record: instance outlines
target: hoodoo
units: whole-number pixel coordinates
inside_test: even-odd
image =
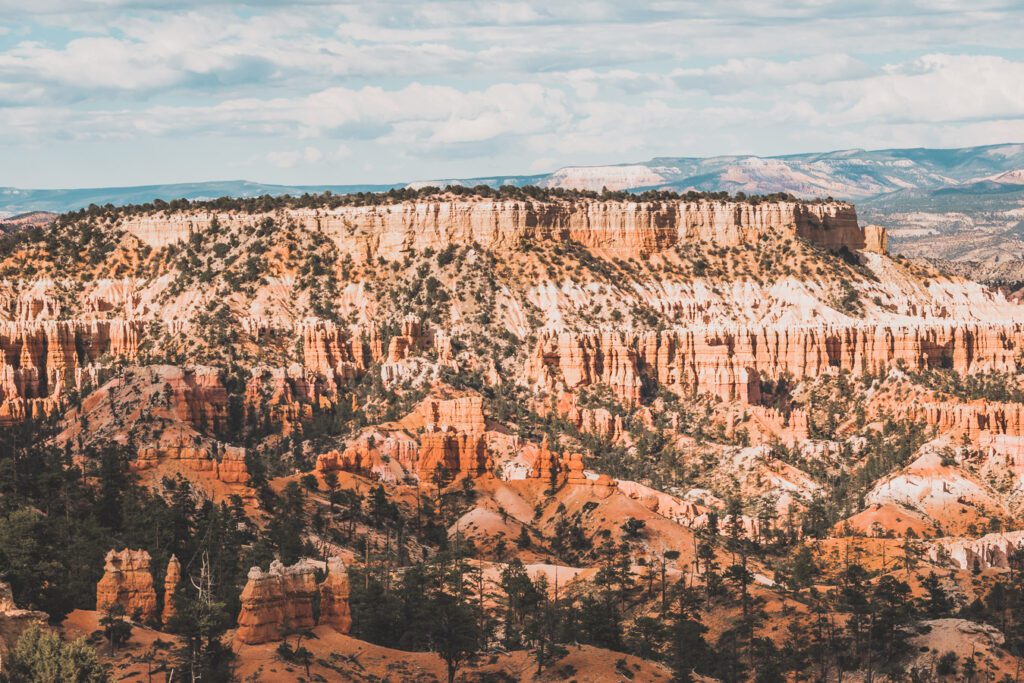
[[[250,569],[246,585],[241,595],[241,605],[235,637],[239,642],[250,645],[279,641],[291,634],[315,626],[313,601],[319,596],[319,623],[329,625],[340,633],[348,633],[351,627],[351,615],[349,607],[349,587],[347,571],[340,558],[332,557],[327,562],[327,577],[318,586],[316,582],[316,569],[312,562],[303,561],[288,567],[275,560],[265,572],[258,567]]]
[[[161,621],[166,626],[171,623],[176,615],[175,597],[178,585],[181,580],[181,566],[179,561],[176,556],[172,555],[167,566],[164,583],[163,606]]]
[[[103,576],[97,586],[96,606],[99,612],[109,611],[115,604],[123,608],[125,616],[141,622],[153,621],[157,615],[157,602],[151,570],[151,559],[149,553],[144,550],[125,549],[120,551],[110,550],[106,556]]]
[[[346,634],[350,632],[352,620],[349,604],[349,583],[347,569],[341,558],[333,557],[327,561],[327,576],[320,585],[320,623],[329,625],[340,633]]]
[[[313,601],[317,591],[315,568],[310,564],[303,562],[287,567],[275,560],[266,572],[257,567],[250,569],[247,582],[241,594],[241,610],[238,617],[238,626],[235,637],[241,642],[250,645],[280,640],[287,635],[298,630],[312,628],[315,624],[313,609]]]

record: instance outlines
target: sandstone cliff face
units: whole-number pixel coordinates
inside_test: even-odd
[[[65,320],[38,320],[30,322],[0,322],[0,423],[42,417],[49,414],[67,393],[96,385],[106,370],[99,362],[104,357],[131,357],[137,354],[141,324],[118,319],[85,321]]]
[[[433,482],[440,471],[446,477],[478,476],[489,470],[491,462],[485,435],[481,432],[464,432],[451,427],[431,424],[416,438],[399,429],[394,430],[370,429],[351,441],[343,451],[332,450],[318,455],[315,469],[320,473],[344,471],[362,473],[372,472],[383,481],[393,482],[412,476],[424,483]]]
[[[266,572],[257,567],[250,569],[247,583],[241,595],[241,606],[235,638],[241,643],[252,645],[281,640],[289,631],[315,627],[313,607],[314,596],[319,592],[321,596],[321,623],[330,625],[341,633],[347,633],[352,624],[348,603],[349,593],[347,571],[340,558],[331,558],[327,564],[328,574],[324,582],[317,586],[314,565],[306,560],[287,567],[275,560]]]
[[[1020,437],[1024,436],[1024,404],[979,401],[970,404],[945,402],[937,403],[913,403],[903,407],[898,412],[913,420],[920,420],[931,426],[937,427],[940,433],[950,434],[956,442],[965,437],[975,446],[982,445],[983,437],[1001,436]]]
[[[864,227],[865,245],[864,250],[873,253],[884,254],[888,254],[888,236],[885,228],[881,226],[868,224]]]
[[[440,472],[452,476],[464,475],[475,476],[487,471],[489,463],[486,445],[482,434],[461,432],[452,427],[444,428],[434,425],[429,428],[421,435],[417,466],[417,471],[421,482],[431,482]]]
[[[475,394],[451,395],[436,387],[440,393],[426,398],[397,423],[389,423],[365,430],[349,441],[343,451],[334,450],[318,455],[316,470],[322,474],[333,471],[371,472],[384,481],[392,482],[414,476],[424,483],[434,482],[440,470],[446,477],[479,476],[488,471],[492,464],[487,438],[482,396]]]
[[[765,233],[798,236],[828,248],[864,249],[865,232],[858,226],[854,207],[841,203],[762,202],[690,201],[635,202],[580,200],[569,202],[533,202],[476,198],[410,202],[379,206],[342,207],[335,209],[295,209],[279,212],[278,219],[293,221],[306,230],[319,230],[331,237],[342,253],[360,262],[378,259],[397,260],[406,250],[442,249],[451,244],[477,243],[486,248],[513,248],[524,240],[544,239],[571,240],[591,249],[615,256],[645,255],[694,239],[731,247]],[[134,216],[123,221],[120,227],[150,246],[157,248],[187,238],[189,232],[207,230],[215,217],[212,213],[197,212],[186,214]],[[268,216],[222,213],[215,216],[221,225],[229,228],[255,225]]]
[[[448,398],[429,397],[420,403],[409,418],[402,421],[412,427],[435,424],[453,428],[459,431],[475,434],[482,434],[486,428],[483,406],[483,397],[478,395],[467,395]]]
[[[963,374],[984,371],[1014,372],[1017,356],[1024,347],[1024,325],[1019,323],[987,324],[868,325],[741,328],[706,328],[634,333],[549,333],[540,339],[523,372],[529,385],[549,391],[571,390],[598,383],[608,384],[619,398],[633,403],[639,398],[643,375],[665,387],[685,393],[710,393],[724,400],[753,404],[760,400],[760,379],[790,375],[799,378],[843,370],[855,375],[878,374],[898,365],[912,371],[946,367]]]
[[[151,560],[149,553],[143,550],[126,549],[121,551],[109,551],[105,560],[104,574],[97,586],[97,611],[104,612],[116,604],[124,608],[125,614],[130,618],[145,622],[154,620],[157,614],[157,604],[150,564]]]

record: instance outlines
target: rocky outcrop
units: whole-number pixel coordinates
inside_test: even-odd
[[[474,476],[487,472],[489,465],[489,460],[485,441],[483,435],[458,431],[453,427],[443,428],[433,424],[421,435],[417,471],[421,482],[432,482],[440,470],[449,476],[467,475]]]
[[[527,455],[530,467],[527,477],[531,479],[538,479],[543,480],[551,484],[551,488],[557,488],[565,483],[567,468],[558,454],[550,450],[548,439],[545,437],[539,446],[530,445]]]
[[[599,498],[605,498],[616,490],[618,482],[607,475],[603,474],[592,477],[587,476],[582,455],[578,453],[568,453],[558,454],[551,451],[546,437],[538,447],[531,446],[529,455],[530,469],[527,478],[548,482],[554,490],[564,485],[591,487]]]
[[[337,557],[332,557],[327,562],[327,576],[320,585],[320,624],[330,626],[340,633],[346,634],[350,632],[352,620],[349,604],[349,584],[347,570],[343,561]]]
[[[163,607],[161,620],[164,625],[168,624],[176,617],[175,597],[178,585],[181,580],[181,568],[180,563],[175,555],[172,555],[168,563],[164,581]]]
[[[888,236],[885,228],[877,225],[869,224],[864,227],[864,232],[865,242],[864,251],[881,254],[888,254]]]
[[[394,482],[414,472],[420,450],[420,446],[416,439],[402,431],[387,431],[380,429],[371,429],[365,431],[347,444],[343,451],[332,450],[317,456],[316,469],[321,475],[330,472],[372,472],[383,481]]]
[[[963,569],[986,569],[991,567],[1006,568],[1010,566],[1011,559],[1024,553],[1024,530],[1002,533],[995,533],[976,538],[957,537],[939,539],[929,542],[927,549],[929,559],[940,564],[946,564]]]
[[[760,400],[760,379],[790,375],[799,378],[843,370],[855,375],[880,374],[895,366],[915,372],[933,368],[949,368],[963,374],[981,371],[1016,371],[1016,358],[1024,347],[1024,325],[1017,323],[997,324],[961,324],[902,326],[874,325],[731,328],[699,328],[637,333],[548,333],[539,340],[523,372],[528,383],[537,388],[560,393],[599,383],[608,385],[621,400],[632,402],[638,399],[644,378],[680,393],[709,393],[722,399],[754,404]]]
[[[235,636],[240,642],[251,645],[280,640],[291,630],[312,628],[314,624],[313,603],[317,588],[314,565],[304,562],[288,567],[275,560],[266,572],[255,566],[249,570],[247,583],[241,594],[241,610],[238,617],[238,626]]]
[[[350,255],[356,263],[379,259],[398,260],[409,250],[442,249],[450,245],[478,244],[491,249],[514,248],[524,241],[544,239],[576,242],[590,249],[616,256],[643,256],[688,241],[705,241],[728,247],[758,239],[759,235],[798,236],[827,248],[864,249],[865,236],[852,205],[837,202],[813,203],[786,201],[752,203],[714,200],[637,202],[580,199],[548,202],[475,198],[452,198],[370,206],[345,206],[332,209],[288,209],[275,214],[254,214],[201,212],[137,215],[123,220],[120,227],[152,247],[160,247],[187,238],[190,232],[207,230],[215,218],[224,227],[242,228],[256,225],[269,216],[291,221],[303,228],[323,232],[333,240],[343,255]]]
[[[247,583],[241,594],[241,605],[235,637],[239,642],[249,645],[278,641],[292,631],[311,628],[316,625],[313,606],[316,595],[320,595],[320,623],[328,625],[342,633],[348,633],[352,624],[348,601],[349,589],[347,570],[340,558],[332,557],[327,564],[327,578],[317,586],[314,563],[304,560],[287,567],[277,561],[272,562],[266,573],[257,566],[250,569]]]
[[[525,375],[537,385],[550,389],[559,386],[569,391],[599,383],[609,386],[620,399],[629,402],[636,402],[640,400],[641,383],[636,345],[630,335],[611,332],[588,334],[565,333],[554,335],[547,335],[539,341],[525,367]]]
[[[151,559],[149,553],[144,550],[125,549],[121,551],[109,551],[105,559],[104,574],[97,586],[96,609],[100,612],[106,612],[114,605],[120,605],[128,617],[143,622],[153,621],[157,615],[157,603],[151,571]]]
[[[412,416],[417,422],[412,422],[413,426],[435,424],[453,428],[459,431],[475,434],[482,434],[486,428],[482,396],[473,394],[448,398],[429,397],[421,402],[414,411]],[[409,422],[408,418],[402,422]]]
[[[14,647],[22,633],[29,628],[35,626],[41,627],[47,623],[48,615],[44,612],[18,608],[14,601],[13,594],[9,583],[0,581],[0,655]]]
[[[980,445],[981,437],[985,435],[991,436],[1000,435],[1016,437],[1024,436],[1024,404],[979,401],[970,404],[945,402],[933,403],[919,403],[915,402],[899,407],[897,412],[912,420],[920,420],[931,426],[937,427],[940,433],[952,435],[956,441],[965,437],[975,446]]]
[[[456,394],[443,386],[437,386],[435,395],[428,396],[400,421],[365,430],[349,442],[342,451],[332,450],[318,456],[316,466],[318,473],[345,471],[354,472],[372,472],[385,482],[414,477],[425,483],[434,481],[440,469],[445,478],[482,475],[489,470],[492,464],[487,442],[482,396],[475,394]]]
[[[142,328],[141,323],[119,319],[105,320],[38,320],[31,322],[0,322],[0,423],[43,417],[53,412],[69,392],[97,385],[104,377],[106,371],[100,360],[109,357],[135,357]]]
[[[315,320],[300,323],[295,331],[300,340],[304,369],[324,378],[329,385],[334,386],[339,382],[356,376],[362,373],[373,359],[378,359],[383,355],[377,339],[377,351],[373,354],[373,339],[366,343],[346,333],[333,323],[320,320]]]
[[[566,392],[559,400],[556,406],[558,414],[582,432],[599,436],[613,442],[617,440],[623,433],[623,421],[621,415],[613,415],[607,408],[595,408],[578,405],[574,395]]]
[[[218,446],[215,451],[203,446],[177,445],[148,446],[139,448],[137,459],[131,463],[135,471],[143,471],[156,467],[162,462],[171,461],[178,465],[177,470],[184,473],[205,474],[227,484],[248,485],[250,478],[245,462],[245,448],[230,446]]]

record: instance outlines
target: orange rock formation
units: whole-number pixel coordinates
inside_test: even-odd
[[[358,262],[401,259],[408,250],[442,249],[450,245],[478,243],[485,248],[515,247],[520,241],[541,239],[570,240],[614,256],[637,256],[668,248],[685,241],[705,241],[731,247],[765,234],[798,236],[827,248],[864,249],[866,232],[858,225],[854,206],[836,202],[811,204],[787,201],[754,203],[710,200],[638,202],[587,200],[539,202],[475,198],[454,198],[376,206],[345,206],[332,209],[288,209],[286,217],[306,229],[321,231],[333,240],[341,253]],[[207,229],[215,218],[222,226],[242,228],[260,223],[268,214],[213,213],[201,212],[166,214],[161,212],[125,218],[120,227],[154,248],[187,238],[189,232]]]
[[[180,563],[176,556],[172,555],[168,563],[167,569],[164,582],[164,602],[161,621],[165,625],[169,624],[176,615],[176,609],[174,603],[174,599],[178,584],[181,579],[181,570]]]
[[[157,604],[150,564],[151,560],[149,553],[144,550],[125,549],[121,551],[109,551],[105,559],[104,574],[97,586],[97,610],[103,613],[116,604],[123,607],[126,615],[139,621],[152,621],[157,615]]]
[[[965,374],[980,371],[1015,371],[1015,357],[1024,347],[1024,324],[1000,324],[936,324],[913,326],[868,325],[742,328],[723,329],[705,328],[639,333],[547,334],[540,339],[523,373],[532,386],[550,391],[569,390],[598,383],[608,384],[621,400],[636,401],[639,397],[641,368],[661,385],[682,393],[711,393],[723,399],[755,404],[760,398],[759,378],[777,378],[788,373],[799,378],[842,369],[855,375],[876,374],[898,365],[912,371],[943,367]]]
[[[287,567],[277,561],[272,562],[268,571],[264,572],[258,566],[250,569],[247,583],[241,595],[241,608],[235,638],[241,642],[252,645],[280,640],[291,630],[311,628],[316,624],[313,613],[313,600],[319,590],[320,596],[320,623],[329,625],[342,633],[347,633],[352,625],[348,601],[349,589],[347,570],[340,558],[332,557],[327,562],[328,577],[317,587],[314,563],[305,560]]]
[[[18,421],[28,418],[37,418],[50,414],[69,391],[97,385],[105,371],[99,364],[100,357],[134,356],[137,352],[142,323],[120,319],[87,321],[69,320],[8,321],[0,323],[0,423]]]
[[[239,614],[236,637],[240,642],[251,645],[279,640],[290,630],[312,628],[315,624],[313,613],[313,602],[317,589],[314,565],[303,562],[287,567],[275,560],[266,572],[257,567],[251,568],[248,574],[248,581],[241,594],[241,610]]]
[[[340,633],[347,634],[351,630],[352,621],[349,603],[349,584],[347,570],[342,560],[336,557],[331,557],[327,563],[327,576],[320,586],[321,599],[320,604],[320,624],[326,624],[331,626]]]
[[[432,481],[439,469],[453,475],[478,475],[487,471],[489,462],[483,435],[461,432],[452,427],[444,429],[433,425],[422,434],[417,470],[421,481],[427,482]]]

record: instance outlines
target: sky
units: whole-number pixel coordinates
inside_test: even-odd
[[[639,161],[658,156],[768,155],[853,148],[952,147],[1024,141],[1024,3],[1019,0],[732,0],[725,2],[678,0],[447,0],[348,2],[308,0],[0,0],[0,185],[27,188],[88,187],[237,179],[286,184],[357,184],[548,172],[560,167]]]

